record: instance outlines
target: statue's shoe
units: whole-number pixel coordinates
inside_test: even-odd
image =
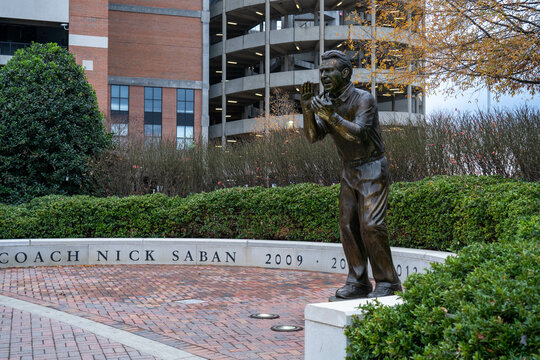
[[[402,291],[402,288],[401,283],[396,283],[394,284],[385,282],[381,282],[376,284],[375,290],[371,292],[366,296],[369,298],[374,298],[394,295],[396,293],[394,292]]]
[[[356,286],[352,284],[347,284],[341,288],[337,290],[335,295],[337,298],[348,299],[365,298],[371,293],[372,289],[371,285],[367,286]]]

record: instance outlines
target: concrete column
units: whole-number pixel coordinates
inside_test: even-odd
[[[271,25],[270,20],[270,0],[265,0],[265,114],[266,124],[268,124],[270,109],[270,55],[270,29]]]
[[[226,52],[227,30],[226,0],[222,0],[222,82],[222,118],[221,122],[222,126],[222,137],[221,135],[222,143],[222,148],[225,149],[226,145],[226,116],[227,112],[226,89],[226,83],[227,75],[226,77],[227,63]]]
[[[322,62],[322,56],[324,52],[325,46],[324,47],[325,27],[325,1],[323,0],[319,0],[319,67]],[[320,92],[323,92],[323,86],[321,82],[319,82],[319,86]]]
[[[202,101],[201,108],[202,106],[201,117],[201,142],[203,146],[207,146],[208,142],[209,116],[209,47],[210,49],[209,36],[210,9],[209,0],[203,0],[203,10],[201,15],[202,27],[202,43],[203,47],[202,49],[203,53],[202,70]]]
[[[376,84],[376,43],[375,39],[376,19],[376,0],[371,0],[371,92],[377,103]]]
[[[412,86],[409,84],[407,87],[408,110],[408,115],[409,121],[412,121]],[[407,69],[409,73],[409,75],[412,70],[412,67],[410,61],[408,63]],[[411,14],[410,9],[407,14],[407,18],[410,23],[411,18]]]
[[[408,112],[408,117],[410,121],[412,118],[412,89],[411,85],[408,85],[407,88]]]

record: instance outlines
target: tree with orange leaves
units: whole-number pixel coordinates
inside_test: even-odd
[[[394,87],[420,83],[429,90],[447,82],[453,84],[445,90],[449,93],[485,85],[498,94],[514,94],[524,90],[534,94],[540,90],[540,1],[526,0],[368,0],[359,4],[357,11],[350,14],[352,22],[364,25],[356,28],[370,36],[351,33],[349,37],[349,49],[361,53],[365,67],[371,70],[371,85]],[[366,39],[359,45],[358,38]]]

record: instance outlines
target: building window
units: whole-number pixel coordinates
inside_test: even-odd
[[[129,113],[129,86],[119,85],[111,85],[111,130],[114,135],[120,137],[124,137],[128,135]]]
[[[193,144],[194,138],[194,90],[190,89],[177,89],[177,144],[178,148],[185,148]]]
[[[151,141],[158,141],[161,139],[162,129],[162,89],[153,87],[145,87],[144,106],[144,132],[145,138]]]

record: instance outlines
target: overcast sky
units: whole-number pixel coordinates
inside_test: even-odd
[[[447,96],[439,93],[427,95],[426,104],[426,115],[440,110],[447,111],[468,111],[487,110],[487,100],[488,98],[486,89],[481,89],[478,91],[468,91],[460,96]],[[540,95],[536,94],[533,98],[529,92],[512,97],[508,96],[502,96],[496,101],[494,94],[491,94],[491,108],[511,108],[527,104],[533,107],[540,108]]]

